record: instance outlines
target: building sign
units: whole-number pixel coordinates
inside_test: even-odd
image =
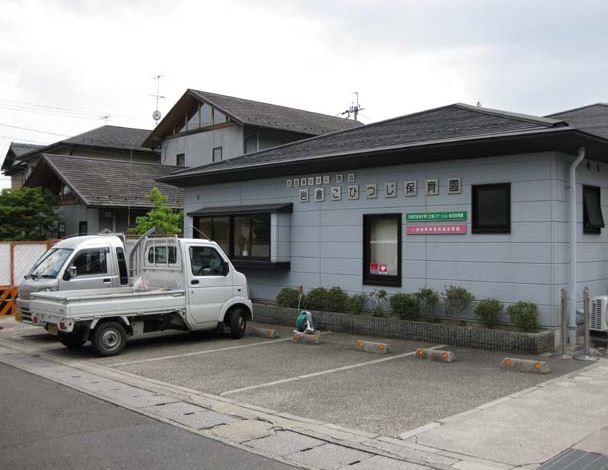
[[[448,234],[467,234],[467,224],[447,224],[445,225],[406,225],[406,234],[411,235],[424,235],[433,234],[437,235]]]
[[[440,221],[463,221],[467,220],[467,211],[451,211],[449,212],[433,212],[411,213],[406,213],[406,221],[411,222]]]

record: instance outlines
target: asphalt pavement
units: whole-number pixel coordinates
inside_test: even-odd
[[[0,414],[2,421],[0,428],[0,469],[98,469],[102,470],[131,469],[161,470],[174,469],[287,469],[292,467],[227,445],[152,419],[12,367],[0,363]]]

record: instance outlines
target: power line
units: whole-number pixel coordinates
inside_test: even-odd
[[[0,135],[0,138],[6,139],[12,141],[16,141],[24,143],[30,143],[44,145],[49,145],[48,142],[43,142],[34,140],[18,138],[8,136]]]
[[[0,123],[0,126],[6,127],[23,130],[29,131],[46,134],[58,136],[63,137],[69,137],[68,135],[51,132],[38,130],[36,129],[29,128],[11,125]]]

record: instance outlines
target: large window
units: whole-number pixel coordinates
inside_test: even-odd
[[[200,217],[195,217],[195,236],[208,238],[218,243],[231,259],[270,260],[270,213],[262,214]]]
[[[224,271],[224,264],[223,260],[217,251],[211,247],[191,246],[189,250],[192,274],[196,276],[224,276],[228,273]]]
[[[363,267],[363,283],[373,285],[401,286],[401,214],[383,214],[381,215],[364,215],[363,224],[364,228]]]
[[[588,186],[584,185],[583,188],[583,229],[584,233],[596,234],[600,234],[601,230],[604,226],[604,221],[601,206],[601,193],[599,187]]]
[[[78,276],[103,274],[107,273],[107,248],[101,248],[99,249],[94,249],[84,250],[77,254],[72,263],[76,268]]]
[[[511,206],[510,183],[503,183],[499,184],[473,185],[472,190],[472,233],[510,233],[511,229]]]

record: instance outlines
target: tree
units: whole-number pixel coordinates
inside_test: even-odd
[[[23,187],[19,190],[5,189],[0,194],[0,240],[42,240],[56,237],[59,218],[57,213],[58,201],[46,188],[36,187]]]
[[[156,227],[157,233],[167,235],[179,235],[182,231],[181,227],[182,217],[182,212],[169,208],[166,204],[167,198],[158,188],[154,187],[149,194],[149,198],[153,205],[153,207],[146,215],[137,217],[135,230],[137,234],[143,234],[152,227]]]

